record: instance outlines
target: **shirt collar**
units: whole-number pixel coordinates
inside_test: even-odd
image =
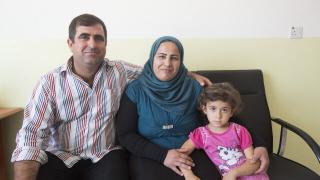
[[[72,72],[73,61],[73,57],[72,56],[68,59],[67,63],[61,66],[60,73],[71,72]]]
[[[60,73],[66,72],[74,74],[73,70],[72,72],[73,66],[73,56],[72,56],[68,59],[67,63],[62,66],[60,70]],[[106,66],[113,66],[115,65],[111,62],[106,58],[105,58],[103,62],[102,63],[102,64],[98,70],[98,72],[97,73],[103,69],[105,69]]]

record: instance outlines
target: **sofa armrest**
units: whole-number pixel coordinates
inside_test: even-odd
[[[318,144],[316,142],[311,136],[301,129],[279,118],[272,118],[271,120],[281,126],[281,131],[279,145],[277,154],[282,156],[285,149],[286,142],[287,130],[289,130],[294,133],[301,137],[309,146],[312,150],[317,158],[319,163],[320,163],[320,148]]]

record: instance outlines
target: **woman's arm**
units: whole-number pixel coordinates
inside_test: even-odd
[[[252,160],[250,160],[251,163],[255,163],[258,161],[260,161],[260,165],[259,169],[255,172],[255,174],[263,172],[266,172],[269,166],[270,161],[269,160],[268,152],[266,147],[267,147],[266,143],[265,142],[260,136],[255,133],[255,129],[250,129],[246,123],[238,118],[232,118],[232,121],[241,125],[242,125],[247,128],[251,135],[255,149],[254,147],[253,157]]]
[[[125,93],[121,100],[119,111],[118,110],[116,121],[117,134],[120,144],[130,151],[134,155],[142,157],[151,159],[157,161],[162,164],[171,169],[178,174],[181,175],[181,173],[178,169],[177,166],[186,168],[194,165],[191,158],[184,154],[183,150],[179,149],[172,149],[168,150],[157,145],[151,142],[147,139],[140,135],[137,130],[138,118],[137,109],[136,104],[131,101]]]
[[[120,144],[130,151],[134,155],[151,159],[157,161],[161,163],[165,160],[167,154],[167,150],[157,145],[152,143],[148,140],[139,134],[137,129],[138,119],[137,109],[136,104],[131,101],[125,93],[124,93],[120,103],[120,107],[117,114],[116,121],[116,129],[117,134]]]
[[[260,161],[256,161],[255,163],[250,162],[253,156],[253,152],[254,150],[252,146],[249,147],[244,150],[245,157],[246,155],[246,160],[242,165],[235,168],[228,172],[223,178],[223,180],[235,180],[237,177],[250,175],[254,174],[254,173],[258,168],[259,170],[260,165]]]
[[[259,169],[254,173],[256,174],[264,172],[266,173],[268,169],[270,162],[267,149],[264,147],[258,147],[254,148],[254,154],[252,160],[249,162],[255,163],[256,161],[260,161],[260,165]]]

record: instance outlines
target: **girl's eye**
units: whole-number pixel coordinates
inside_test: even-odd
[[[222,112],[227,113],[231,112],[231,109],[226,107],[227,108],[224,108],[223,107]]]

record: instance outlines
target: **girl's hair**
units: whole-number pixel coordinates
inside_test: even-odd
[[[205,87],[199,96],[198,100],[199,108],[202,112],[202,108],[204,105],[205,107],[208,102],[213,101],[217,101],[219,100],[227,103],[231,106],[233,114],[237,114],[241,111],[242,107],[242,103],[240,94],[231,84],[227,82],[222,82],[224,83],[215,83],[212,85]]]

